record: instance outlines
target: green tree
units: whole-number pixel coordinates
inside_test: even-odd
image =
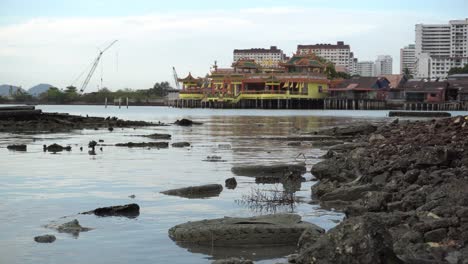
[[[64,94],[64,101],[67,102],[72,102],[77,100],[79,96],[78,91],[77,93],[77,88],[73,86],[68,86],[65,91]]]
[[[158,83],[155,83],[152,89],[150,89],[150,93],[160,97],[166,96],[168,92],[168,90],[173,89],[170,85],[169,82],[162,82]]]
[[[467,74],[468,72],[468,64],[464,65],[464,67],[454,67],[449,70],[448,75],[459,74]]]
[[[406,67],[405,69],[404,67],[403,74],[407,79],[412,79],[413,77],[413,76],[410,70],[408,70],[410,69]]]
[[[46,93],[44,93],[41,95],[42,99],[48,102],[55,103],[64,103],[65,95],[61,90],[55,87],[50,87]]]

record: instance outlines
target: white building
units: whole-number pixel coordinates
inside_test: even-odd
[[[376,76],[375,71],[375,63],[372,61],[363,61],[361,62],[357,62],[357,74],[363,77],[372,77]]]
[[[338,41],[337,44],[326,44],[304,45],[297,45],[297,53],[301,55],[306,54],[314,53],[314,54],[323,58],[333,63],[337,66],[344,67],[348,73],[352,74],[355,69],[356,64],[355,63],[354,56],[350,49],[350,46],[342,41]]]
[[[416,40],[415,51],[416,61],[415,78],[428,78],[432,79],[441,78],[446,78],[449,70],[453,67],[462,67],[468,63],[468,19],[463,20],[452,20],[447,24],[434,24],[436,25],[420,24],[416,24]]]
[[[393,72],[393,60],[391,56],[389,55],[380,55],[377,58],[376,62],[375,60],[375,74],[376,76],[385,75],[391,75]]]
[[[415,62],[416,62],[415,51],[415,44],[408,44],[410,45],[403,47],[405,48],[400,49],[400,74],[404,74],[406,69],[408,69],[410,74],[414,74]]]
[[[233,58],[234,62],[240,59],[252,59],[263,67],[267,68],[271,67],[275,68],[278,67],[278,63],[284,61],[286,57],[282,50],[277,48],[276,46],[271,46],[270,49],[259,48],[247,49],[235,49],[233,52]]]

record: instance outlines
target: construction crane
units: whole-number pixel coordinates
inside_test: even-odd
[[[175,83],[177,89],[180,90],[180,85],[178,80],[178,76],[175,68],[173,65],[173,75]]]
[[[104,49],[100,51],[98,55],[94,61],[92,66],[91,69],[82,85],[81,89],[80,90],[80,94],[82,94],[86,88],[92,76],[95,71],[104,52],[107,50],[119,40],[115,40],[105,48]]]

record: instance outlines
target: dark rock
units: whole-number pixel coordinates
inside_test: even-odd
[[[184,119],[186,118],[179,120],[177,120],[174,124],[181,126],[189,126],[196,125],[200,125],[203,123],[193,121],[188,119]]]
[[[90,148],[94,149],[97,144],[97,142],[93,140],[88,143],[88,148]]]
[[[169,146],[167,142],[143,142],[137,143],[130,142],[126,143],[121,143],[115,144],[115,146],[122,147],[127,147],[131,148],[135,147],[139,147],[158,148],[168,148],[168,146]]]
[[[71,151],[71,146],[68,146],[64,147],[60,145],[53,143],[55,144],[50,145],[46,147],[47,151],[52,152],[60,152],[65,150],[66,151]]]
[[[169,190],[161,192],[162,193],[167,195],[182,196],[180,197],[191,198],[203,198],[214,197],[219,196],[223,189],[222,185],[218,184],[208,184],[206,185],[197,186],[193,186],[182,188]]]
[[[155,134],[145,135],[143,136],[146,137],[153,139],[164,139],[169,140],[171,139],[171,135],[169,134],[165,134],[153,133]]]
[[[410,184],[412,184],[416,182],[420,173],[420,170],[416,169],[411,170],[407,171],[403,177],[404,181]]]
[[[192,145],[188,142],[175,142],[177,143],[172,143],[171,146],[174,147],[181,148],[185,147],[189,147]]]
[[[94,210],[82,213],[83,214],[94,214],[97,216],[105,217],[110,216],[121,216],[130,218],[134,218],[138,216],[139,216],[139,212],[140,208],[137,204],[133,203],[133,204],[114,206],[98,208]]]
[[[61,233],[67,233],[71,234],[76,237],[78,236],[80,232],[86,232],[92,230],[92,228],[84,227],[82,227],[77,219],[75,219],[69,222],[58,224],[60,223],[53,223],[46,226],[48,228],[54,229]]]
[[[290,142],[286,145],[291,146],[301,146],[301,142]]]
[[[34,237],[34,241],[38,243],[51,243],[55,241],[56,239],[57,238],[53,235],[46,234],[48,235],[43,235]]]
[[[114,129],[113,127],[108,127],[108,129],[111,133]]]
[[[269,165],[240,165],[232,167],[231,171],[236,175],[245,176],[281,176],[288,175],[291,173],[305,173],[306,169],[305,163],[301,162],[297,163],[281,163]]]
[[[358,199],[363,198],[364,194],[370,191],[374,191],[378,189],[376,185],[371,184],[367,184],[367,185],[348,186],[344,186],[333,191],[325,194],[321,196],[321,200],[324,201],[338,200],[347,201],[354,201]]]
[[[424,241],[427,242],[439,242],[441,241],[446,237],[447,233],[447,229],[445,228],[441,228],[433,230],[432,230],[425,233],[424,236]]]
[[[15,144],[13,145],[8,145],[7,148],[8,150],[21,151],[25,151],[27,150],[27,146],[24,144]]]
[[[375,132],[377,128],[377,126],[371,124],[365,123],[367,124],[361,124],[343,127],[337,127],[330,129],[322,130],[318,133],[326,135],[343,136],[347,136],[366,135]]]
[[[226,188],[231,189],[235,189],[237,185],[237,182],[235,178],[233,177],[231,178],[229,178],[225,180],[225,184]]]
[[[256,177],[255,178],[255,183],[260,184],[273,184],[280,183],[281,181],[281,177],[263,176],[258,176]]]

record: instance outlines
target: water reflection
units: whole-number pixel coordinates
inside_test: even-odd
[[[242,195],[241,199],[235,201],[241,206],[244,206],[250,209],[251,211],[262,214],[271,214],[280,212],[287,213],[295,213],[296,203],[295,192],[289,192],[282,188],[276,183],[272,188],[266,189],[262,189],[259,187],[252,187],[250,193]]]

